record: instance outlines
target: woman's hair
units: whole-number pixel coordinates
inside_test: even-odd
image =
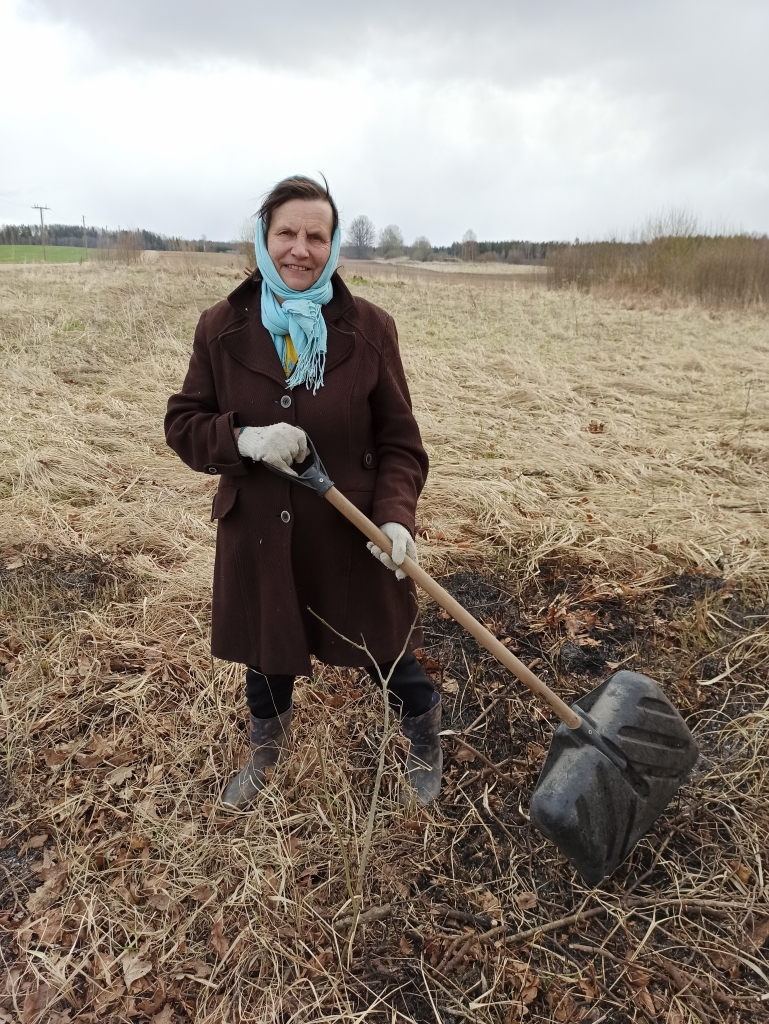
[[[330,204],[333,216],[333,227],[332,234],[336,232],[339,221],[338,211],[329,189],[325,176],[322,175],[324,186],[305,176],[297,175],[283,180],[276,184],[265,197],[258,212],[262,219],[266,233],[269,229],[272,213],[279,207],[291,199],[310,200],[324,200]]]

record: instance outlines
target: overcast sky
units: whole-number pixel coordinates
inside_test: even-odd
[[[291,173],[326,173],[345,221],[364,212],[380,227],[395,221],[409,240],[423,233],[435,244],[447,244],[472,227],[480,238],[595,238],[631,229],[665,208],[686,206],[708,227],[769,232],[769,2],[765,0],[523,0],[397,0],[369,5],[356,0],[327,0],[294,5],[254,0],[0,0],[0,222],[28,222],[36,216],[31,203],[49,204],[51,221],[148,228],[189,237],[232,238],[270,184]]]

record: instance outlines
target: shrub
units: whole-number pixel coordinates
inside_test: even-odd
[[[557,288],[575,286],[584,290],[596,287],[610,287],[650,293],[669,293],[682,297],[691,297],[712,305],[739,305],[765,303],[769,295],[769,237],[748,235],[714,236],[687,234],[671,234],[654,237],[638,242],[609,241],[568,244],[552,248],[547,261],[549,284]]]

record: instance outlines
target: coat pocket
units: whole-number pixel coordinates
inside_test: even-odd
[[[239,488],[228,486],[224,487],[220,485],[213,499],[212,504],[211,521],[213,521],[224,518],[233,508],[237,498]]]

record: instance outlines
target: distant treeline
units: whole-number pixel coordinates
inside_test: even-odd
[[[399,225],[390,224],[378,231],[369,217],[362,213],[353,219],[346,228],[345,244],[342,248],[342,255],[348,258],[370,259],[376,256],[392,259],[407,257],[418,262],[449,260],[472,262],[505,261],[518,264],[543,264],[547,259],[549,250],[557,243],[520,240],[500,241],[478,241],[474,231],[468,228],[461,241],[456,241],[448,246],[434,246],[425,235],[418,236],[411,245],[407,245]]]
[[[240,243],[171,237],[143,229],[135,230],[113,229],[88,226],[65,224],[45,225],[45,245],[84,247],[84,233],[88,249],[111,249],[125,246],[127,242],[133,248],[141,250],[231,252],[238,251]],[[454,242],[448,246],[431,246],[427,239],[421,238],[417,240],[418,253],[413,253],[396,238],[395,244],[389,243],[387,255],[411,255],[419,259],[457,259],[471,261],[505,261],[518,264],[544,264],[551,250],[562,243],[518,240],[477,242],[473,239]],[[41,245],[41,236],[39,224],[0,225],[0,245]],[[359,255],[368,258],[375,253],[372,245]],[[358,255],[348,245],[342,255]]]
[[[85,234],[87,248],[96,249],[110,249],[124,245],[129,236],[136,248],[147,250],[229,252],[237,251],[237,243],[213,241],[204,239],[192,240],[166,236],[142,229],[129,231],[118,229],[87,227],[83,230],[83,225],[51,224],[45,226],[44,237],[45,245],[83,247]],[[0,245],[41,245],[40,226],[33,224],[20,225],[0,225]]]
[[[524,240],[492,241],[471,241],[456,241],[446,247],[432,247],[435,254],[443,253],[448,257],[481,261],[504,261],[516,264],[542,264],[546,261],[549,251],[554,245],[563,244],[550,241],[542,242],[535,242]]]

